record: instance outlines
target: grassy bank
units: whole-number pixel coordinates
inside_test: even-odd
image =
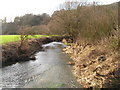
[[[11,42],[19,41],[20,39],[20,35],[0,35],[0,44],[5,44]],[[34,38],[48,37],[53,36],[58,36],[56,35],[29,35],[28,37],[29,39]]]

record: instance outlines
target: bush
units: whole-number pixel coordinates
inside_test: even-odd
[[[111,4],[113,5],[100,5],[78,6],[77,9],[66,10],[62,10],[54,13],[52,17],[52,19],[48,25],[50,25],[50,31],[56,34],[62,34],[69,35],[74,38],[75,41],[77,39],[75,38],[82,39],[80,38],[85,39],[89,41],[96,42],[110,36],[112,33],[114,27],[115,29],[115,25],[117,25],[117,5],[115,4]]]

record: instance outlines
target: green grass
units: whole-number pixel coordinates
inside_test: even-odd
[[[19,41],[20,39],[20,35],[0,35],[0,44],[5,44],[11,42]],[[51,37],[47,35],[29,35],[28,38],[31,39],[29,38],[34,38],[47,37]],[[54,35],[53,34],[53,36],[54,36]]]

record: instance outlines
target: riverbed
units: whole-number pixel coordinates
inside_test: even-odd
[[[62,48],[66,47],[63,43],[57,42],[53,42],[48,44],[43,45],[44,51],[41,51],[39,52],[35,55],[36,59],[35,61],[30,60],[32,61],[21,62],[14,64],[13,65],[2,68],[2,87],[5,88],[77,88],[81,87],[76,80],[76,79],[72,73],[72,66],[68,65],[67,62],[71,60],[68,55],[62,52]]]

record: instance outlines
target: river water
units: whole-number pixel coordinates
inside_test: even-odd
[[[2,87],[5,88],[76,88],[81,87],[77,82],[75,77],[74,76],[71,71],[72,70],[72,66],[67,65],[67,62],[71,60],[66,54],[62,52],[62,48],[66,47],[65,46],[65,45],[59,42],[54,42],[47,44],[43,45],[43,47],[45,50],[46,51],[41,51],[39,52],[35,55],[37,59],[34,61],[29,61],[17,63],[10,66],[9,66],[2,68]]]

